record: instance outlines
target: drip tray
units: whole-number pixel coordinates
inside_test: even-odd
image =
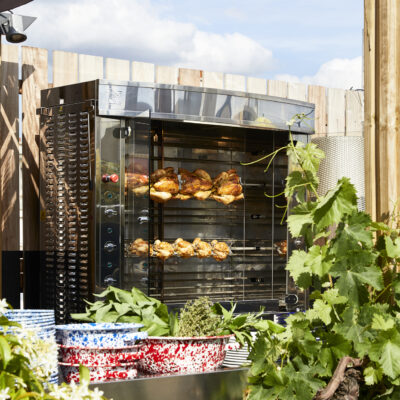
[[[166,376],[147,378],[138,378],[133,380],[92,384],[91,389],[97,387],[104,392],[104,396],[118,400],[130,400],[134,399],[147,400],[152,400],[156,399],[169,400],[185,399],[196,400],[208,400],[212,399],[225,400],[242,400],[247,384],[248,368],[238,368],[234,369],[222,369],[214,372],[183,375]]]

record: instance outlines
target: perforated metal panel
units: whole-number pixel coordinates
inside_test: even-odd
[[[365,192],[364,169],[364,137],[346,136],[348,137],[325,137],[313,138],[312,142],[317,144],[319,148],[325,152],[325,159],[321,162],[318,175],[320,180],[318,191],[319,195],[325,195],[326,192],[336,186],[338,180],[343,177],[348,177],[355,186],[358,197],[358,205],[360,210],[365,210]]]
[[[57,323],[68,321],[70,313],[84,311],[83,299],[87,299],[92,291],[90,287],[90,218],[93,208],[91,204],[92,200],[91,187],[93,154],[91,128],[94,123],[90,105],[81,105],[63,106],[46,109],[41,117],[41,215],[41,242],[44,253],[44,277],[43,306],[55,309]]]

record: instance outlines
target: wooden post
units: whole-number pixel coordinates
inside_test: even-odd
[[[398,40],[400,32],[400,4],[398,0],[365,0],[364,7],[365,14],[364,37],[364,57],[365,105],[365,127],[366,149],[365,153],[366,165],[366,197],[367,211],[379,220],[386,220],[398,204],[400,193],[400,120],[400,44]]]

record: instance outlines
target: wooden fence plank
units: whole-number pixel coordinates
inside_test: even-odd
[[[201,86],[202,76],[202,71],[200,70],[191,69],[183,68],[179,68],[179,74],[178,79],[179,85],[200,87]]]
[[[327,135],[341,136],[345,135],[345,89],[327,88]]]
[[[246,89],[246,77],[242,75],[234,74],[225,74],[224,77],[224,88],[228,90],[243,91],[247,90]]]
[[[106,58],[106,64],[105,79],[111,79],[129,81],[130,79],[130,61],[126,60],[110,58]]]
[[[267,83],[266,79],[250,77],[248,77],[247,80],[247,92],[266,95],[267,93]]]
[[[315,104],[315,117],[314,122],[315,132],[317,136],[326,136],[327,128],[327,119],[326,96],[326,88],[321,86],[311,85],[308,88],[308,102]]]
[[[132,81],[141,82],[151,82],[151,83],[155,82],[155,65],[150,63],[132,61]]]
[[[76,53],[60,51],[53,51],[53,87],[61,86],[76,83],[78,82],[78,54]]]
[[[283,81],[272,80],[268,80],[267,85],[267,93],[268,95],[286,98],[288,97],[288,83]]]
[[[156,66],[156,75],[155,73],[157,83],[170,84],[178,84],[178,68],[166,66]]]
[[[104,75],[103,74],[103,57],[93,56],[89,55],[79,54],[79,82],[83,82],[98,79],[102,79]]]
[[[1,84],[0,97],[0,154],[1,176],[0,180],[1,184],[1,219],[2,243],[1,247],[3,251],[18,251],[20,248],[20,239],[19,190],[19,79],[19,50],[17,46],[1,44],[1,69],[0,80]]]
[[[288,99],[303,101],[307,101],[307,87],[304,83],[299,83],[289,82],[288,85]]]
[[[23,230],[24,250],[30,251],[39,250],[39,149],[38,145],[39,123],[39,118],[36,114],[36,110],[40,105],[40,90],[48,87],[48,52],[44,49],[29,47],[22,47],[22,97],[23,119],[22,125],[23,153],[22,165],[23,191]]]
[[[377,179],[376,175],[377,165],[375,156],[376,152],[376,88],[375,83],[376,71],[375,58],[377,53],[376,42],[376,16],[375,14],[376,0],[365,0],[364,5],[364,58],[364,86],[365,92],[364,123],[365,151],[364,149],[365,165],[365,192],[366,210],[371,216],[372,220],[377,220]]]
[[[208,88],[224,89],[224,74],[219,72],[215,72],[203,71],[203,79],[202,86]]]
[[[345,111],[346,123],[346,136],[362,136],[363,122],[363,113],[364,93],[360,91],[353,91],[347,90],[345,94],[346,112]]]

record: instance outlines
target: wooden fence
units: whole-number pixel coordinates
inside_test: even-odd
[[[328,88],[317,86],[247,77],[240,75],[165,66],[158,66],[148,63],[107,58],[61,51],[53,51],[51,61],[47,49],[9,45],[2,45],[1,49],[0,132],[0,178],[2,250],[19,250],[20,235],[19,220],[19,124],[22,117],[22,180],[23,202],[23,250],[34,251],[39,249],[38,223],[39,219],[39,151],[38,146],[39,118],[36,114],[36,109],[39,105],[41,89],[101,78],[150,82],[229,89],[283,97],[315,103],[316,107],[315,127],[317,135],[362,135],[363,103],[363,92]],[[49,65],[52,69],[52,78],[48,78]]]

